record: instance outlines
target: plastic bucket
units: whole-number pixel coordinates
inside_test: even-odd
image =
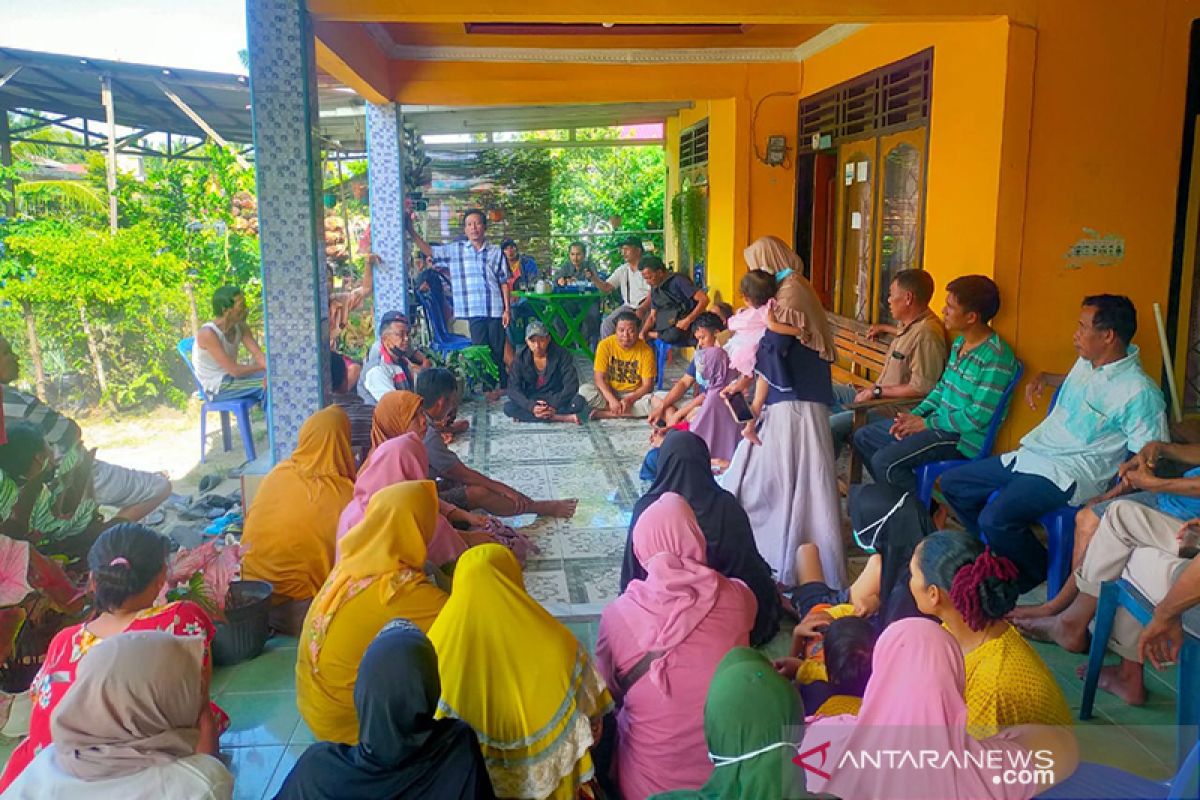
[[[215,665],[228,666],[256,657],[262,652],[269,634],[268,618],[270,609],[270,598],[273,588],[270,583],[263,581],[235,581],[230,584],[226,610],[226,620],[216,623],[216,630],[212,643],[212,657]]]

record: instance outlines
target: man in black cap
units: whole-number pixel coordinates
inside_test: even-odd
[[[527,346],[518,352],[511,367],[507,401],[503,409],[507,415],[519,421],[530,422],[585,422],[588,417],[588,405],[579,392],[578,375],[571,355],[552,341],[549,331],[543,322],[534,319],[526,325],[525,334]]]
[[[637,313],[640,318],[644,318],[644,311],[639,310],[650,293],[650,287],[641,274],[638,266],[643,253],[643,243],[636,237],[629,237],[621,243],[623,263],[614,270],[607,280],[602,279],[593,272],[588,276],[599,291],[606,294],[619,289],[623,304],[603,319],[600,328],[600,339],[606,338],[615,334],[617,316],[626,311]]]

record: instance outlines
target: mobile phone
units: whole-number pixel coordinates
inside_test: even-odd
[[[666,422],[665,419],[659,418],[654,423],[655,427],[660,429],[668,427]]]
[[[741,393],[735,393],[724,397],[724,400],[731,413],[736,421],[743,424],[754,420],[755,416]]]

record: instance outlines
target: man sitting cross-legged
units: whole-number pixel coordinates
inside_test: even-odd
[[[437,425],[454,411],[458,402],[458,386],[454,374],[445,368],[429,368],[418,375],[416,382],[416,393],[422,398],[423,410],[430,422],[424,440],[429,459],[431,478],[437,481],[439,494],[442,500],[464,509],[480,509],[498,516],[510,516],[527,513],[564,518],[573,517],[577,506],[578,499],[535,501],[513,488],[494,480],[468,467],[450,450]]]
[[[1200,445],[1156,441],[1148,444],[1138,453],[1119,467],[1120,482],[1115,487],[1096,501],[1085,506],[1076,515],[1072,567],[1078,569],[1106,511],[1120,498],[1136,502],[1175,518],[1182,524],[1186,520],[1200,518],[1200,467],[1193,467],[1177,478],[1159,477],[1155,472],[1161,460],[1193,465],[1200,464]],[[1011,616],[1015,619],[1028,619],[1058,614],[1068,607],[1079,591],[1072,576],[1065,583],[1057,596],[1040,605],[1018,607]]]
[[[653,349],[638,337],[639,319],[633,312],[624,312],[617,318],[616,333],[600,342],[594,360],[594,384],[585,384],[580,387],[580,393],[594,411],[593,418],[647,417],[652,410],[651,396],[656,376],[656,358]]]
[[[1036,375],[1031,397],[1036,398],[1045,383],[1061,382],[1062,387],[1052,413],[1021,440],[1019,449],[949,470],[940,479],[942,494],[969,531],[984,535],[992,550],[1014,561],[1021,573],[1017,586],[1022,594],[1044,581],[1047,573],[1047,552],[1029,527],[1042,515],[1068,505],[1080,505],[1103,492],[1128,452],[1139,452],[1147,443],[1168,438],[1162,391],[1142,370],[1137,347],[1130,343],[1137,327],[1136,310],[1128,297],[1098,294],[1084,299],[1073,341],[1079,356],[1067,377]],[[988,500],[998,490],[996,500]]]
[[[1200,561],[1193,559],[1200,518],[1186,522],[1133,500],[1118,500],[1107,509],[1075,575],[1078,592],[1062,612],[1049,617],[1016,620],[1017,628],[1030,637],[1055,642],[1071,652],[1084,652],[1089,646],[1088,626],[1095,615],[1101,583],[1124,577],[1157,606],[1151,625],[1145,630],[1153,637],[1161,634],[1161,629],[1178,627],[1187,605],[1176,602],[1175,597],[1191,595],[1194,605],[1200,585]],[[1146,652],[1138,646],[1141,627],[1126,610],[1118,608],[1109,644],[1122,658],[1120,664],[1103,668],[1099,686],[1135,706],[1147,700],[1141,661]],[[1200,609],[1194,610],[1183,621],[1193,630],[1200,630]]]
[[[534,320],[527,324],[525,332],[526,346],[517,353],[510,370],[508,398],[503,410],[507,415],[519,421],[530,422],[566,422],[579,423],[587,419],[588,405],[579,393],[578,375],[571,355],[552,341],[548,329],[542,321]]]

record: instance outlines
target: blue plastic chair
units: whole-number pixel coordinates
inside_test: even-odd
[[[1091,641],[1079,716],[1082,721],[1091,718],[1100,673],[1118,607],[1125,609],[1143,626],[1149,623],[1154,611],[1154,604],[1132,584],[1123,579],[1102,583],[1094,622],[1094,630]],[[1196,758],[1197,726],[1200,726],[1200,634],[1185,629],[1185,636],[1177,667],[1177,757],[1181,762],[1190,749],[1192,763]]]
[[[1196,800],[1200,795],[1198,783],[1200,772],[1200,745],[1196,745],[1182,763],[1175,777],[1167,783],[1156,782],[1111,766],[1087,762],[1081,762],[1073,775],[1037,796],[1049,800]]]
[[[657,368],[656,389],[661,390],[664,385],[665,370],[669,354],[673,346],[659,338],[651,339],[656,354]]]
[[[229,452],[232,447],[232,441],[229,414],[234,413],[247,461],[253,461],[257,458],[250,421],[250,409],[261,403],[256,398],[240,398],[224,400],[211,400],[196,374],[192,362],[192,354],[194,346],[194,337],[188,337],[178,342],[177,349],[195,382],[198,393],[202,401],[200,427],[201,463],[205,463],[206,455],[206,427],[208,413],[216,412],[220,413],[224,451]]]
[[[441,310],[429,292],[416,291],[418,302],[430,327],[432,335],[431,345],[442,354],[459,351],[471,346],[471,340],[467,337],[452,333],[448,330]]]
[[[933,462],[922,465],[916,471],[918,487],[917,492],[919,498],[926,508],[930,506],[934,487],[938,478],[947,471],[958,466],[980,460],[990,456],[1000,427],[1013,394],[1023,374],[1023,364],[1018,360],[1014,375],[1005,389],[998,405],[985,433],[985,439],[979,452],[973,459],[958,459]]]

